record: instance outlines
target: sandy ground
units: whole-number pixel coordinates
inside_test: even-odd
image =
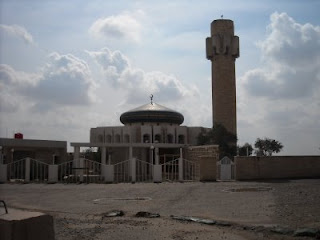
[[[0,184],[0,199],[4,199],[9,207],[44,212],[54,216],[56,239],[60,240],[83,239],[146,239],[239,239],[292,239],[292,235],[288,234],[282,235],[273,233],[270,229],[276,227],[287,228],[293,230],[306,227],[320,229],[320,179],[311,179],[307,180],[298,180],[266,182],[217,182],[203,183],[199,182],[154,184],[150,183],[123,184]],[[191,222],[185,222],[172,219],[170,215],[179,216],[190,216],[215,220],[219,223],[227,223],[231,226],[208,225]],[[134,215],[140,211],[144,211],[160,214],[161,218],[138,218]],[[113,210],[123,210],[126,215],[111,218],[104,215]],[[294,237],[294,239],[311,239],[307,237]]]

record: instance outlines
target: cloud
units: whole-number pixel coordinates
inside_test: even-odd
[[[29,44],[33,44],[34,43],[32,35],[22,26],[18,25],[8,25],[0,24],[0,30],[1,30],[9,34],[22,39],[25,43]]]
[[[246,89],[250,95],[269,98],[284,99],[291,99],[308,97],[316,93],[316,89],[320,87],[320,71],[319,67],[320,63],[320,27],[312,25],[308,23],[303,25],[296,22],[285,13],[273,13],[270,18],[271,23],[268,27],[268,34],[265,40],[258,44],[262,52],[264,66],[259,68],[248,71],[241,79],[244,83]]]
[[[95,99],[94,91],[96,84],[92,78],[90,69],[86,62],[70,54],[65,55],[61,55],[57,53],[53,53],[49,55],[47,63],[43,69],[37,73],[27,73],[13,69],[10,65],[0,65],[0,83],[1,89],[8,97],[6,101],[1,103],[2,110],[12,109],[12,104],[17,97],[22,98],[20,97],[28,98],[33,104],[33,110],[38,111],[48,111],[54,107],[66,105],[87,105],[93,103]]]
[[[297,22],[285,13],[279,13],[275,12],[270,17],[270,23],[267,28],[267,33],[265,39],[257,44],[261,51],[262,57],[262,63],[259,67],[249,70],[239,79],[237,92],[239,132],[240,138],[246,135],[247,139],[241,140],[253,142],[258,137],[269,137],[278,139],[285,144],[284,153],[289,152],[292,154],[310,154],[306,149],[314,153],[315,151],[315,142],[319,142],[320,106],[320,99],[319,95],[320,87],[320,27],[309,23],[303,24]]]
[[[126,103],[138,103],[145,102],[145,100],[151,93],[155,95],[155,99],[159,101],[166,102],[174,100],[178,100],[186,96],[194,94],[199,94],[198,89],[194,86],[185,87],[175,76],[157,71],[146,72],[141,69],[132,67],[128,58],[119,51],[112,52],[107,48],[103,48],[101,51],[95,52],[86,51],[100,66],[104,75],[105,81],[109,81],[114,88],[124,90],[126,93]]]
[[[25,103],[23,96],[21,96],[20,92],[27,88],[31,88],[35,87],[39,79],[39,75],[32,73],[27,73],[22,71],[18,71],[14,69],[10,66],[5,64],[0,64],[0,112],[8,112],[6,113],[14,112],[21,108]]]
[[[59,104],[65,104],[74,105],[89,104],[95,101],[93,91],[96,85],[92,78],[90,69],[86,62],[76,57],[71,54],[63,55],[56,53],[52,53],[49,57],[49,61],[44,68],[38,85],[30,92],[34,98],[35,98]]]
[[[137,42],[141,41],[142,25],[139,20],[143,14],[142,10],[133,13],[127,12],[121,13],[123,14],[109,16],[104,18],[100,18],[93,23],[89,29],[89,33],[95,37],[101,37],[107,39],[113,39],[130,41]]]

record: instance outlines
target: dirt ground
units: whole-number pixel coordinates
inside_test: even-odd
[[[54,216],[56,240],[84,239],[140,239],[145,240],[153,239],[157,240],[164,239],[266,239],[312,239],[308,237],[293,237],[292,232],[299,228],[307,228],[320,229],[320,179],[310,179],[306,180],[289,180],[266,182],[211,182],[167,183],[155,184],[151,183],[121,184],[0,184],[0,199],[4,199],[9,207],[47,213]],[[210,225],[173,219],[171,216],[189,216],[217,221],[215,225]],[[140,211],[144,211],[161,214],[159,218],[139,218],[134,215]],[[124,211],[124,216],[106,217],[107,213],[114,210],[120,210]],[[292,231],[287,233],[275,233],[273,229],[286,229]]]

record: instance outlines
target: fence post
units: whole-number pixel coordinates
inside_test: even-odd
[[[82,158],[80,159],[79,160],[79,169],[80,167],[79,172],[79,181],[82,182],[83,182],[84,176],[83,178],[84,169],[83,171],[84,165],[84,159]],[[87,177],[88,179],[88,176]]]
[[[158,165],[159,163],[159,149],[157,146],[155,149],[155,164]]]
[[[7,182],[7,164],[1,164],[0,162],[0,183],[4,183]]]
[[[25,161],[25,182],[27,182],[25,183],[30,182],[30,158],[26,158]]]
[[[153,181],[156,183],[161,183],[162,181],[162,165],[156,164],[157,165],[153,165]]]
[[[131,182],[134,183],[136,182],[136,158],[132,158],[130,159],[131,171]]]
[[[58,165],[49,165],[48,168],[48,183],[54,183],[58,182]]]
[[[182,148],[180,148],[180,152],[179,163],[179,181],[183,181],[183,159]]]
[[[101,164],[106,164],[106,147],[101,147]]]
[[[113,183],[114,181],[114,165],[103,165],[102,163],[101,168],[101,174],[104,179],[104,182],[107,183]]]

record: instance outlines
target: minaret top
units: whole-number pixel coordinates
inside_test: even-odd
[[[211,24],[211,36],[212,36],[218,33],[223,33],[234,34],[234,24],[232,20],[226,19],[215,19]]]
[[[239,37],[234,35],[234,25],[232,20],[226,19],[216,19],[211,24],[211,36],[206,39],[206,55],[208,60],[213,60],[215,56],[230,56],[233,58],[239,58]]]

